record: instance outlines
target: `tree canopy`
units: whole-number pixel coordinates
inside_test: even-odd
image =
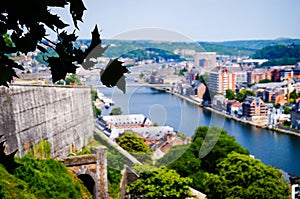
[[[168,168],[176,170],[182,177],[188,177],[192,179],[191,187],[195,188],[203,193],[207,194],[208,198],[280,198],[285,198],[289,196],[287,185],[283,180],[281,171],[272,167],[264,165],[260,160],[254,159],[249,156],[249,151],[236,142],[234,137],[228,135],[225,130],[214,127],[198,127],[196,131],[191,144],[184,149],[183,146],[175,147],[168,153],[162,159],[158,160],[158,164],[166,164],[172,156],[177,156],[178,159],[172,162],[168,166]],[[199,153],[200,149],[203,145],[208,146],[215,143],[215,144],[210,152],[205,156],[199,159]],[[204,143],[208,141],[208,145]]]
[[[246,97],[249,96],[255,96],[255,93],[254,92],[250,90],[243,89],[241,90],[236,94],[236,98],[239,102],[243,102]]]
[[[204,182],[209,198],[259,198],[263,199],[276,198],[289,198],[289,191],[288,184],[285,182],[281,171],[270,166],[264,165],[260,160],[252,158],[246,155],[239,154],[235,152],[233,152],[228,155],[228,157],[218,164],[218,171],[217,175],[211,174],[206,174],[206,180],[204,177]],[[207,191],[213,188],[214,191]]]
[[[115,107],[117,108],[113,108],[110,114],[111,115],[122,115],[122,111],[120,107]]]
[[[233,100],[235,98],[235,94],[233,90],[229,89],[227,89],[226,92],[226,98],[229,100]]]
[[[116,142],[123,148],[129,152],[136,153],[146,153],[150,152],[149,148],[148,147],[145,143],[143,139],[143,138],[137,136],[135,133],[131,132],[125,132],[122,136],[116,139]]]
[[[178,198],[187,198],[192,196],[190,192],[189,186],[192,180],[188,178],[182,178],[176,171],[168,169],[164,167],[163,168],[159,168],[148,171],[143,172],[138,175],[140,175],[139,179],[128,185],[128,195],[130,195],[130,198],[136,199],[139,198],[171,198],[169,199]]]

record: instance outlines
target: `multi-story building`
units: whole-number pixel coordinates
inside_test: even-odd
[[[270,79],[270,80],[272,79],[272,75],[271,71],[267,70],[269,69],[258,68],[260,69],[255,69],[252,71],[248,71],[247,74],[247,82],[248,84],[257,83],[261,80],[266,79]]]
[[[267,108],[265,104],[262,100],[262,99],[258,97],[248,96],[244,101],[242,105],[243,111],[243,116],[245,116],[249,118],[251,118],[254,116],[267,116]]]
[[[286,80],[290,80],[288,79],[294,78],[299,79],[300,77],[300,68],[298,64],[296,66],[292,65],[293,66],[285,66],[281,69],[280,74],[280,79],[281,81]]]
[[[239,67],[232,67],[218,66],[209,72],[209,87],[212,92],[221,94],[225,94],[226,90],[229,89],[236,91],[237,86],[239,85],[247,82],[247,72],[243,70]]]
[[[194,56],[194,65],[197,67],[212,68],[216,67],[216,52],[196,52]]]
[[[214,94],[220,94],[225,95],[227,89],[235,90],[236,78],[236,74],[234,73],[230,73],[227,68],[223,67],[217,67],[215,68],[209,72],[209,88],[213,95]]]

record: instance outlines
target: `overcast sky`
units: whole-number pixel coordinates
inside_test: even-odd
[[[84,14],[83,23],[79,24],[80,30],[76,32],[79,38],[90,38],[90,32],[96,23],[102,31],[102,38],[109,39],[113,38],[130,39],[135,39],[130,37],[135,37],[138,39],[152,39],[165,40],[174,36],[179,38],[183,37],[188,38],[194,41],[218,41],[239,40],[262,39],[274,39],[283,37],[294,38],[300,38],[300,0],[146,0],[84,0],[87,10]],[[64,14],[64,20],[68,20]]]

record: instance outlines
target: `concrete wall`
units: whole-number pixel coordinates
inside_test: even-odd
[[[48,140],[51,144],[52,153],[53,157],[62,156],[67,155],[73,143],[76,149],[80,149],[88,141],[88,137],[93,135],[94,125],[91,96],[89,87],[73,87],[45,85],[12,85],[8,88],[1,86],[0,89],[0,135],[4,134],[7,141],[6,149],[8,153],[18,149],[18,155],[21,156],[25,154],[29,147],[32,147],[33,143],[38,143],[41,139]]]

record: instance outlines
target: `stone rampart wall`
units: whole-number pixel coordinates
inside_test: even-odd
[[[12,85],[8,88],[1,86],[0,89],[0,135],[4,134],[7,141],[6,152],[12,152],[18,148],[18,156],[24,155],[33,145],[33,143],[38,143],[41,139],[49,141],[51,144],[52,155],[55,157],[60,156],[66,156],[69,152],[72,146],[79,150],[88,142],[88,138],[93,135],[94,129],[94,124],[90,88],[88,87],[73,87],[63,86],[41,85]]]

